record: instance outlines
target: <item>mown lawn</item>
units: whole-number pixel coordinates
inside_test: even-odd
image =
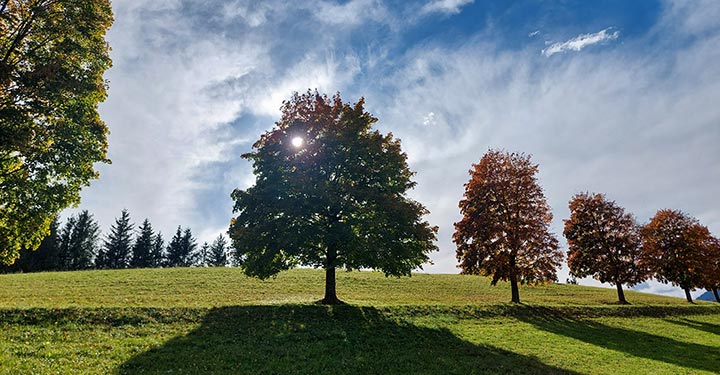
[[[616,306],[614,290],[567,285],[554,285],[521,289],[522,306],[509,305],[509,287],[489,287],[488,279],[455,275],[416,275],[408,279],[387,278],[372,272],[342,273],[339,278],[338,293],[350,305],[327,307],[311,303],[322,296],[322,271],[294,270],[267,281],[248,280],[233,269],[170,269],[0,275],[0,374],[108,373],[131,374],[201,374],[358,374],[714,374],[720,373],[720,304],[702,303],[691,305],[680,299],[627,292],[631,306]]]

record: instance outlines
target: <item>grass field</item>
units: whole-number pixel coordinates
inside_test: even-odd
[[[322,296],[323,272],[315,270],[293,270],[266,281],[245,278],[237,269],[155,269],[0,275],[0,374],[150,373],[286,374],[412,374],[416,373],[439,374],[720,374],[720,303],[701,302],[691,305],[681,299],[627,292],[631,306],[617,306],[615,290],[562,284],[521,288],[522,306],[511,305],[508,285],[489,286],[489,279],[471,276],[418,274],[410,278],[388,278],[373,272],[339,273],[337,294],[349,305],[328,307],[312,304]]]

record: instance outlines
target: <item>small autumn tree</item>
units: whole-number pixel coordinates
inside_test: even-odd
[[[622,287],[623,284],[633,286],[645,280],[648,276],[649,272],[642,262],[640,229],[631,214],[625,213],[624,209],[601,194],[580,193],[574,196],[569,202],[570,218],[565,221],[564,234],[568,242],[568,264],[571,276],[580,277],[591,276],[601,282],[616,284],[619,303],[627,303]]]
[[[518,284],[556,281],[556,272],[563,258],[557,239],[549,230],[552,214],[535,176],[538,171],[538,165],[532,163],[528,155],[489,150],[469,172],[471,177],[465,185],[466,191],[459,205],[463,219],[455,224],[453,240],[457,247],[456,254],[462,274],[476,274],[492,276],[492,286],[501,280],[510,282],[513,302],[520,303]]]
[[[366,268],[379,269],[387,275],[410,275],[411,271],[428,261],[427,253],[437,249],[434,244],[437,229],[422,219],[428,212],[422,205],[407,196],[407,191],[415,186],[406,156],[401,150],[400,142],[390,134],[384,135],[371,127],[378,120],[364,110],[364,99],[352,105],[343,103],[339,94],[329,97],[309,91],[303,95],[296,94],[282,106],[282,118],[253,145],[253,151],[242,156],[252,162],[256,180],[255,185],[245,190],[237,189],[231,195],[235,201],[234,212],[239,214],[232,219],[229,232],[240,266],[246,274],[263,278],[299,265],[325,268],[325,295],[321,302],[327,304],[341,303],[336,294],[335,268],[355,269]]]
[[[706,252],[703,256],[704,260],[702,264],[702,287],[712,292],[717,302],[720,302],[720,296],[718,293],[718,288],[720,288],[720,240],[713,237],[704,248]]]
[[[689,303],[693,301],[690,291],[703,286],[702,274],[704,256],[707,252],[707,246],[711,245],[713,239],[707,227],[700,225],[696,219],[678,210],[663,209],[658,211],[654,217],[642,229],[642,237],[643,257],[657,280],[664,283],[670,283],[683,289]]]

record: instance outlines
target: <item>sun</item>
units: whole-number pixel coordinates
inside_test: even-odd
[[[292,145],[297,148],[299,148],[303,145],[304,141],[302,137],[294,137],[291,141]]]

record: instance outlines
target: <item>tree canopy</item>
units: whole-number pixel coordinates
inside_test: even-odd
[[[692,302],[690,291],[703,286],[703,270],[705,266],[704,262],[710,261],[705,256],[709,253],[708,247],[713,245],[713,239],[707,227],[700,225],[697,219],[678,210],[662,209],[642,228],[642,241],[643,255],[657,280],[664,283],[670,283],[683,289],[688,301]]]
[[[109,0],[0,0],[0,262],[11,263],[16,259],[21,248],[36,248],[48,233],[51,221],[59,211],[78,202],[80,189],[98,176],[92,165],[98,162],[106,162],[107,128],[99,116],[96,105],[106,98],[106,84],[102,75],[110,66],[109,49],[104,37],[113,20]]]
[[[459,205],[463,219],[455,224],[453,240],[457,247],[456,254],[462,274],[476,274],[492,276],[492,286],[501,280],[510,282],[513,302],[520,303],[518,284],[557,281],[556,271],[564,258],[556,238],[548,229],[553,216],[535,176],[538,171],[538,165],[532,163],[528,155],[490,149],[469,172],[471,177],[465,185],[465,194]]]
[[[238,215],[232,219],[229,232],[240,266],[249,275],[265,278],[298,265],[321,267],[327,271],[324,303],[339,303],[335,290],[335,268],[353,269],[368,268],[379,269],[387,275],[410,275],[411,271],[429,260],[427,253],[434,250],[437,229],[422,219],[428,212],[424,206],[408,197],[407,192],[415,186],[405,153],[401,149],[400,142],[390,134],[385,135],[371,128],[378,120],[364,110],[364,98],[353,104],[343,104],[339,94],[330,97],[309,91],[303,95],[296,94],[282,106],[282,118],[253,145],[253,151],[242,156],[252,162],[256,183],[246,190],[236,189],[231,195],[235,201],[234,210]]]
[[[631,214],[625,213],[624,209],[601,194],[580,193],[574,196],[569,202],[570,218],[565,220],[564,233],[569,245],[567,256],[571,275],[578,277],[591,276],[603,283],[612,283],[616,285],[619,303],[627,303],[622,287],[623,284],[633,286],[645,280],[649,275],[649,271],[642,260],[640,229]]]

